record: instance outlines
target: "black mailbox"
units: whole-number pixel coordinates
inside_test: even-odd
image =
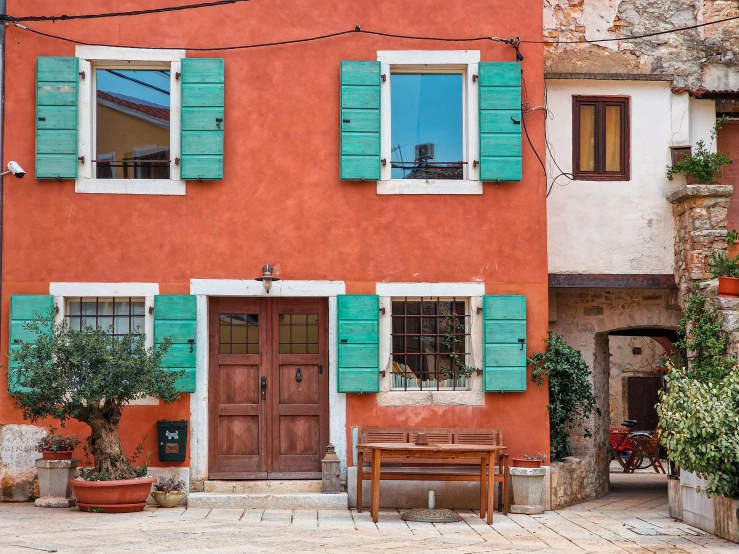
[[[160,461],[165,462],[178,462],[185,461],[186,455],[187,434],[188,422],[184,420],[174,421],[161,420],[157,422],[158,428],[159,456]]]

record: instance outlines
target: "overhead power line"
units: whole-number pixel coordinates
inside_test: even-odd
[[[212,2],[205,2],[194,4],[131,11],[90,14],[46,16],[15,16],[4,14],[0,14],[0,21],[23,22],[58,21],[86,19],[95,19],[153,14],[188,10],[240,3],[251,1],[249,0],[216,0]]]

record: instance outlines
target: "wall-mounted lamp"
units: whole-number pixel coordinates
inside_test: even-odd
[[[263,267],[263,275],[255,279],[258,281],[264,282],[263,283],[264,288],[268,295],[269,294],[273,281],[279,281],[280,279],[272,275],[273,270],[273,266],[269,264],[265,264]]]

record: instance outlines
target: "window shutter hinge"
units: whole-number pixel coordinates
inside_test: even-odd
[[[85,158],[84,156],[79,156],[78,159],[80,163],[84,164]]]
[[[59,307],[58,305],[54,305],[53,310],[53,312],[55,315],[59,313]]]
[[[381,370],[380,373],[383,378],[386,376],[386,370]]]
[[[384,307],[380,307],[379,310],[384,316],[386,313],[386,308]]]
[[[476,310],[477,315],[478,314],[482,313],[483,309],[482,307],[478,306]]]
[[[478,160],[474,160],[473,163],[473,168],[475,168],[479,165],[479,161]]]
[[[177,157],[175,159],[175,165],[179,165],[180,163],[180,159],[181,158]]]
[[[85,71],[80,71],[79,74],[80,78],[84,80],[86,76],[86,75]]]
[[[154,306],[150,306],[149,309],[149,313],[150,315],[154,313]]]
[[[387,160],[384,158],[382,158],[381,161],[382,166],[385,167],[387,164]]]
[[[518,342],[521,346],[520,350],[524,350],[525,340],[524,338],[520,338],[519,337]]]
[[[473,83],[477,81],[479,79],[479,75],[477,74],[473,74],[472,77],[472,81]]]
[[[176,72],[175,75],[175,79],[178,80],[179,80],[181,76],[181,72]]]
[[[190,338],[192,339],[188,339],[188,341],[190,348],[190,353],[194,353],[194,349],[195,339]]]
[[[387,76],[386,74],[382,74],[381,77],[382,82],[386,82],[387,80]]]

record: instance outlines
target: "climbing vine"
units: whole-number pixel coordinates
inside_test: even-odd
[[[590,377],[591,373],[580,352],[569,345],[561,335],[549,331],[545,341],[546,347],[544,352],[537,353],[528,359],[527,363],[532,366],[532,381],[539,385],[543,385],[547,377],[549,389],[550,438],[552,459],[560,461],[571,454],[570,433],[578,424],[587,420],[594,410],[599,414],[599,410],[595,405],[595,398]],[[586,427],[583,436],[587,438],[593,436]]]

